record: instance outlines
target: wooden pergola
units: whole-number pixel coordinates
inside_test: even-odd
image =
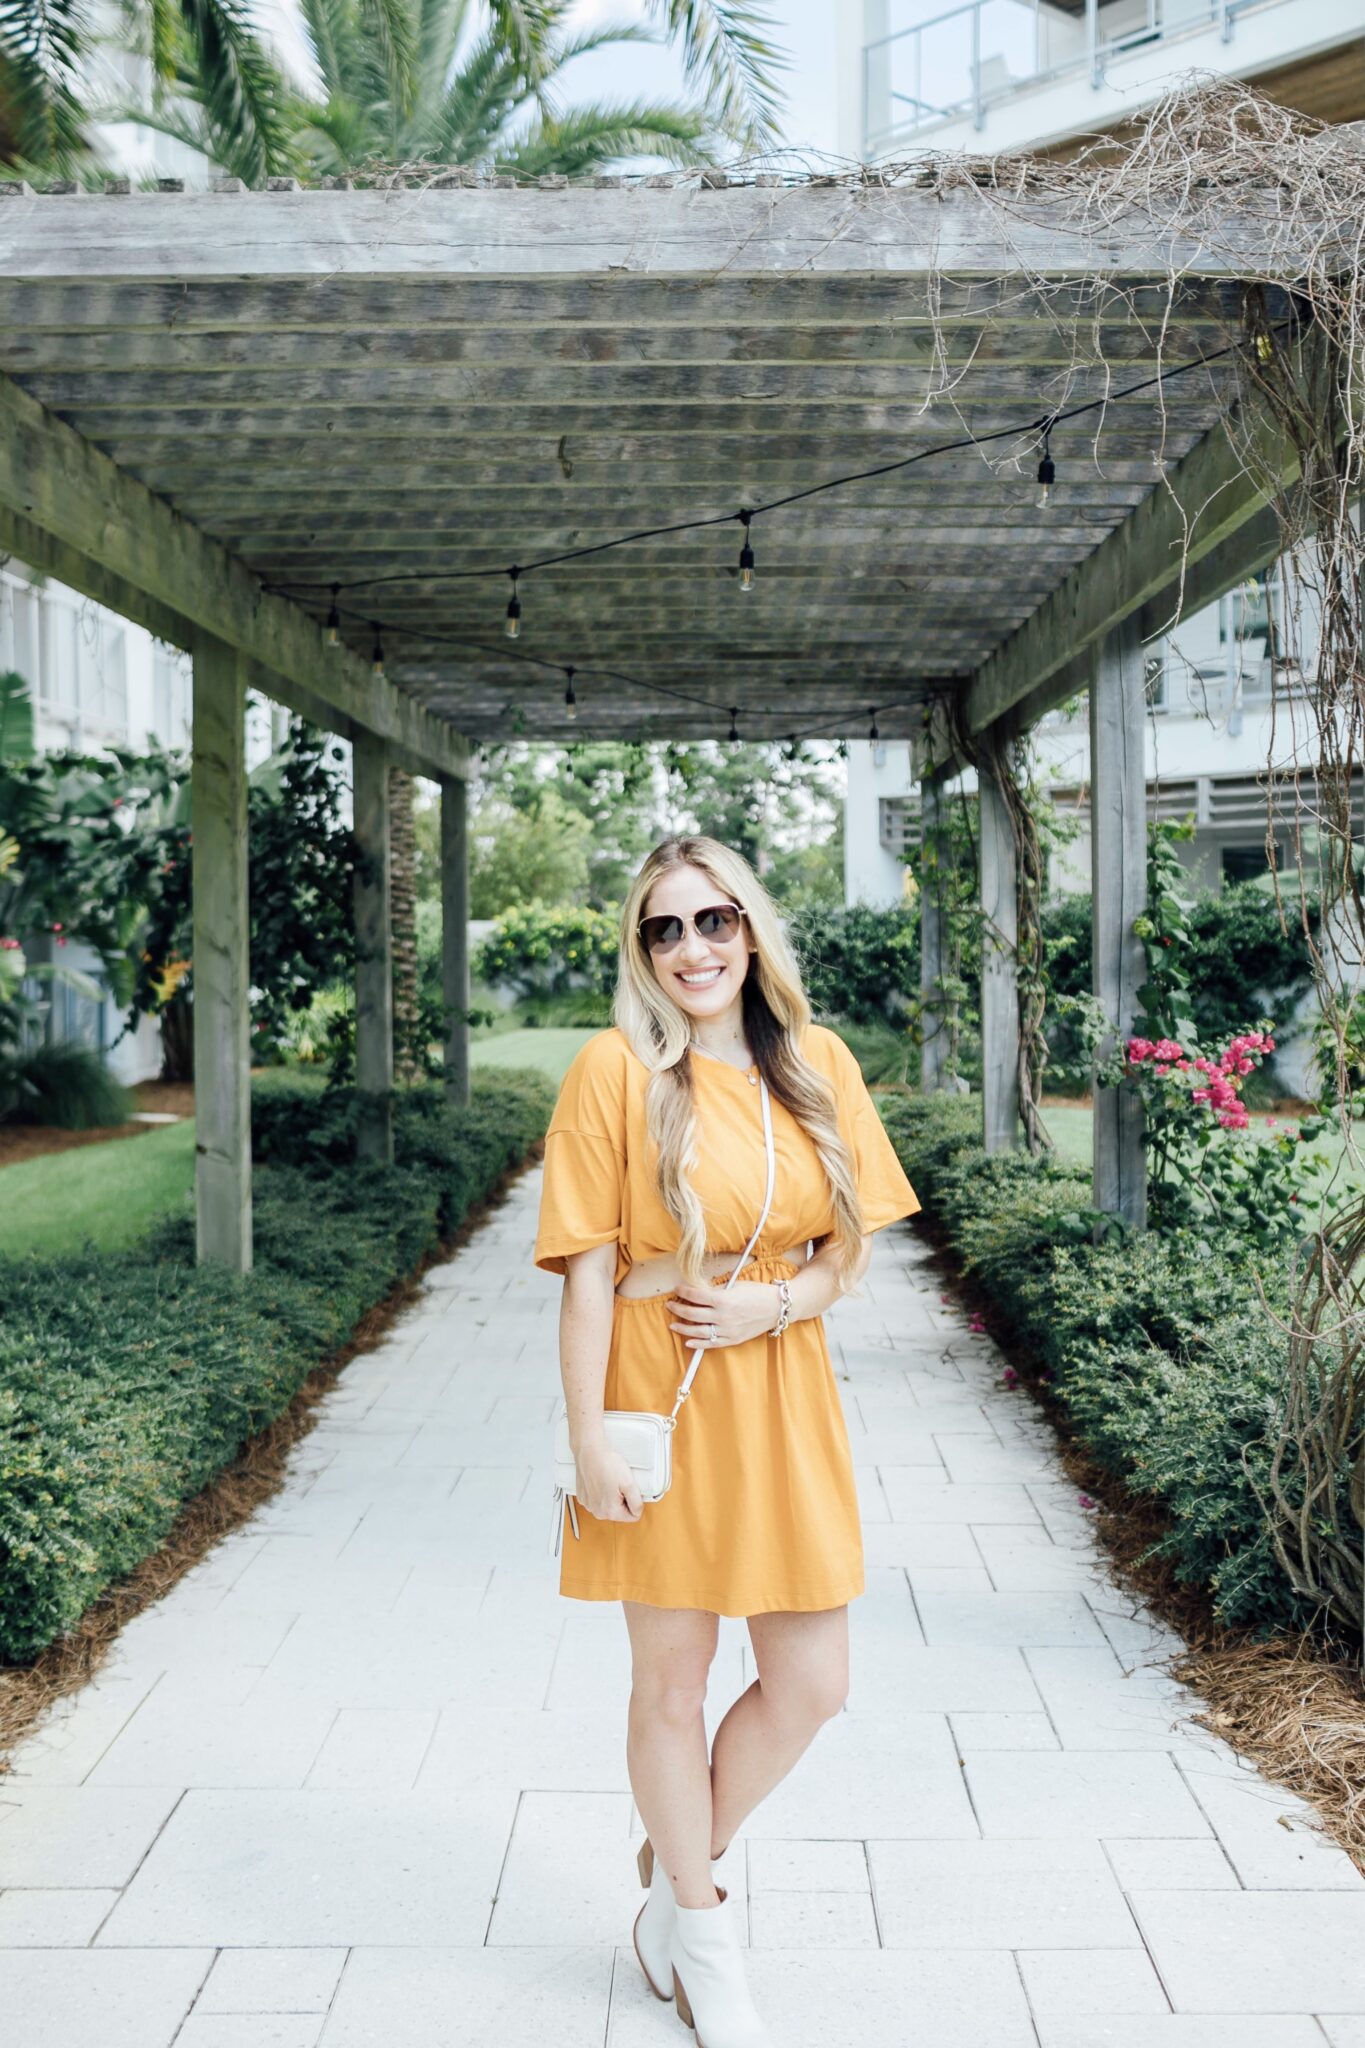
[[[34,193],[0,183],[0,546],[194,654],[195,1005],[200,1256],[250,1264],[244,692],[258,689],[354,742],[356,832],[374,862],[358,888],[358,1065],[365,1156],[387,1158],[393,1069],[387,864],[387,766],[435,777],[442,787],[446,1000],[467,1009],[465,790],[471,742],[500,739],[744,736],[914,736],[921,744],[926,806],[959,763],[941,707],[956,698],[958,735],[1022,729],[1081,687],[1091,692],[1096,990],[1122,1029],[1133,1013],[1141,953],[1130,926],[1144,896],[1143,636],[1235,585],[1274,555],[1277,531],[1245,462],[1245,436],[1288,477],[1292,460],[1254,420],[1228,434],[1229,364],[1220,358],[1054,429],[1055,504],[1036,509],[1040,420],[1220,349],[1238,320],[1237,223],[1210,246],[1174,248],[1148,223],[1091,239],[1023,199],[1010,216],[929,170],[901,181],[695,178],[520,188],[455,173],[418,188],[183,192]],[[989,774],[981,778],[981,894],[992,916],[983,987],[986,1139],[1016,1142],[1012,845]],[[1096,1200],[1140,1217],[1145,1183],[1135,1111],[1116,1094],[1096,1107]],[[755,514],[753,590],[739,590],[740,513],[934,447],[997,438]],[[452,1091],[468,1091],[467,1030],[456,1024],[447,1050]],[[520,565],[521,635],[504,637],[510,565]],[[937,978],[939,921],[925,902],[924,975]],[[336,585],[341,645],[325,632]]]

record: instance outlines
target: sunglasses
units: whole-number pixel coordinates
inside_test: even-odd
[[[675,915],[656,915],[643,918],[637,928],[644,945],[650,953],[671,951],[680,944],[689,923],[702,940],[725,942],[733,939],[739,931],[741,920],[746,914],[740,907],[728,902],[703,907],[689,919]]]

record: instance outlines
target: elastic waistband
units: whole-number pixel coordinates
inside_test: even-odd
[[[616,1291],[617,1298],[624,1300],[652,1300],[671,1292],[680,1282],[681,1276],[676,1259],[670,1255],[661,1255],[656,1258],[637,1262],[624,1277],[623,1285],[631,1281],[649,1283],[641,1292],[624,1293],[619,1286]],[[741,1271],[748,1272],[755,1268],[789,1275],[799,1270],[809,1259],[805,1243],[779,1253],[757,1251],[751,1254]],[[724,1279],[733,1270],[740,1251],[708,1252],[703,1259],[703,1275],[708,1280]]]

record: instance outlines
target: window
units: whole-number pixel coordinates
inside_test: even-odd
[[[1147,655],[1145,662],[1145,690],[1147,706],[1152,709],[1164,709],[1167,705],[1167,664],[1164,654]]]
[[[1238,882],[1254,880],[1268,873],[1270,868],[1264,841],[1251,845],[1227,846],[1222,849],[1221,858],[1222,875],[1225,882]]]
[[[188,739],[190,718],[188,665],[185,658],[179,651],[159,643],[153,649],[153,703],[152,734],[161,746],[172,750],[182,747]]]
[[[82,693],[82,712],[91,724],[101,729],[126,735],[128,720],[126,657],[126,637],[123,626],[106,618],[99,620],[94,638],[93,661],[88,662],[84,680],[87,686]]]

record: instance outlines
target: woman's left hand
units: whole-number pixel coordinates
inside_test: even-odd
[[[668,1297],[671,1329],[678,1332],[689,1345],[704,1341],[709,1347],[737,1344],[771,1330],[779,1317],[781,1302],[776,1286],[770,1282],[737,1281],[727,1289],[704,1283],[680,1283]]]

